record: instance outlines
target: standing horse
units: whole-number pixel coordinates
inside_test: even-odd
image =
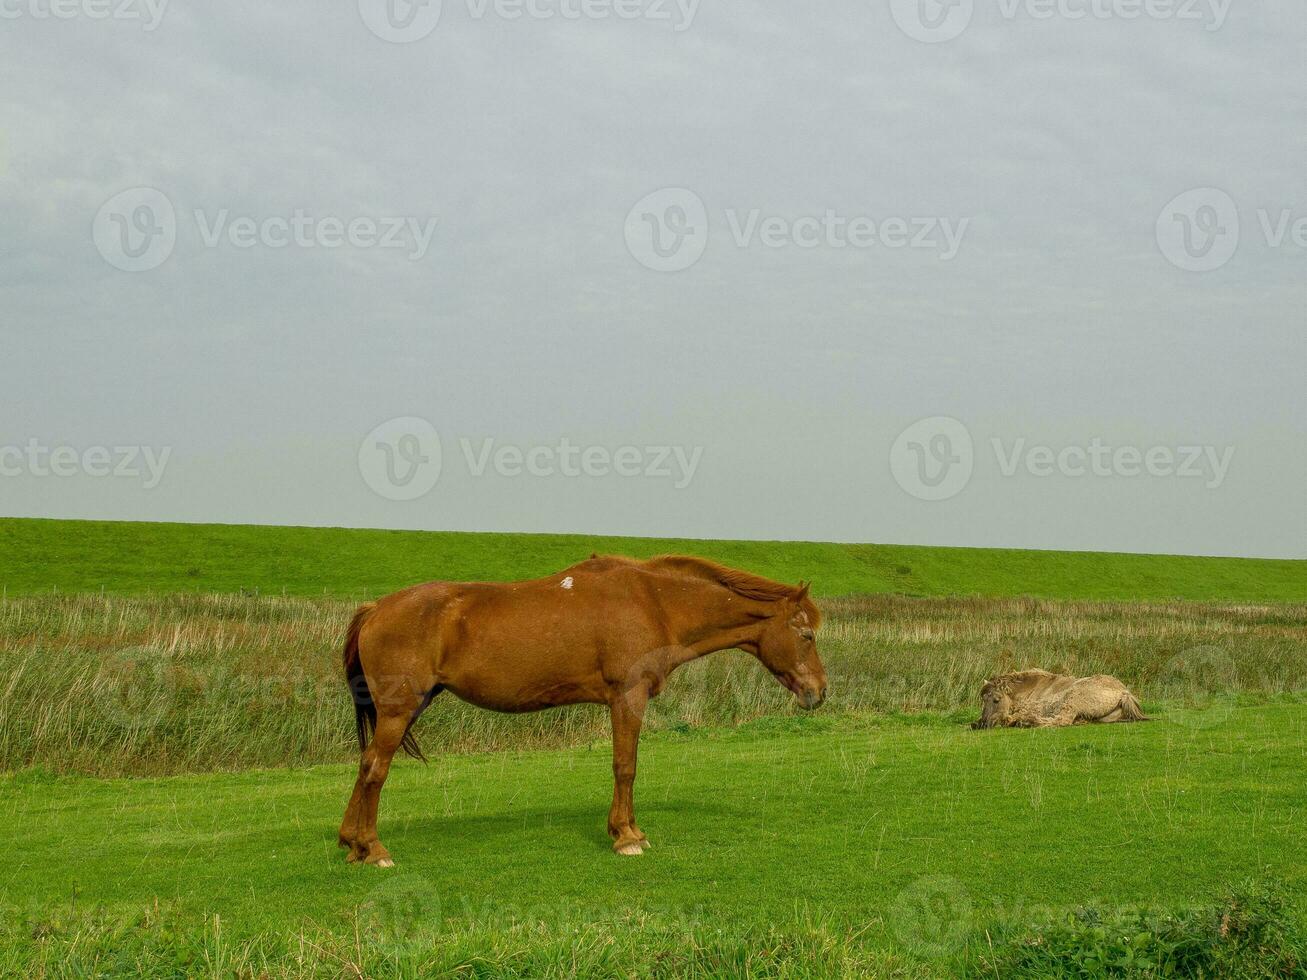
[[[360,607],[349,626],[344,651],[345,671],[355,702],[361,759],[357,780],[340,828],[339,844],[349,850],[348,860],[388,867],[394,863],[377,836],[378,798],[397,748],[423,758],[410,727],[435,697],[445,689],[475,706],[503,712],[523,712],[576,703],[607,704],[612,720],[614,790],[607,828],[617,854],[638,856],[649,842],[634,820],[633,800],[638,738],[647,701],[659,693],[674,668],[715,651],[740,648],[756,657],[809,710],[826,699],[827,678],[814,644],[820,617],[804,583],[795,588],[697,558],[670,555],[645,561],[596,556],[547,578],[511,583],[433,583],[412,587]]]

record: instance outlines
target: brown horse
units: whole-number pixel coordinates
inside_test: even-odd
[[[739,648],[755,656],[809,710],[824,701],[828,680],[814,644],[820,617],[804,583],[795,588],[697,558],[670,555],[645,561],[595,556],[551,577],[515,583],[432,583],[413,587],[360,607],[349,626],[344,651],[345,671],[355,702],[361,758],[358,776],[339,831],[339,845],[349,849],[348,860],[389,867],[394,863],[377,836],[378,799],[396,749],[422,757],[410,727],[436,696],[445,689],[473,705],[502,712],[522,712],[577,703],[607,704],[613,728],[614,794],[607,825],[616,853],[639,855],[649,842],[634,820],[633,797],[638,738],[647,701],[661,691],[672,669],[714,651]]]

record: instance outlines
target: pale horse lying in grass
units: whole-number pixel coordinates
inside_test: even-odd
[[[1054,674],[1040,669],[1032,669],[993,677],[986,681],[981,690],[982,716],[972,724],[972,729],[986,729],[994,727],[1059,727],[1082,723],[1105,723],[1149,720],[1142,712],[1138,701],[1122,682],[1112,676],[1098,675],[1082,678]]]

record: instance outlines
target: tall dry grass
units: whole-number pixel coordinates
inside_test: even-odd
[[[341,675],[339,647],[353,605],[342,602],[226,595],[129,598],[78,595],[16,598],[0,602],[0,768],[32,766],[102,775],[143,774],[308,764],[354,758],[353,712]],[[922,599],[866,597],[824,602],[827,619],[818,640],[831,680],[831,709],[859,712],[954,711],[973,708],[979,684],[991,673],[1031,666],[1077,674],[1112,673],[1134,687],[1147,704],[1187,702],[1225,694],[1273,695],[1307,690],[1307,606],[1222,605],[1197,603],[1139,604],[1003,599]],[[792,698],[746,655],[736,652],[713,656],[679,670],[649,712],[649,728],[732,724],[793,709]],[[446,695],[438,699],[415,730],[428,752],[552,746],[606,737],[607,713],[590,705],[516,717],[483,712]]]

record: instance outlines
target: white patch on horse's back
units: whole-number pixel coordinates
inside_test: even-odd
[[[574,582],[573,577],[569,576],[564,578],[561,583],[561,587],[566,590],[572,589]]]

